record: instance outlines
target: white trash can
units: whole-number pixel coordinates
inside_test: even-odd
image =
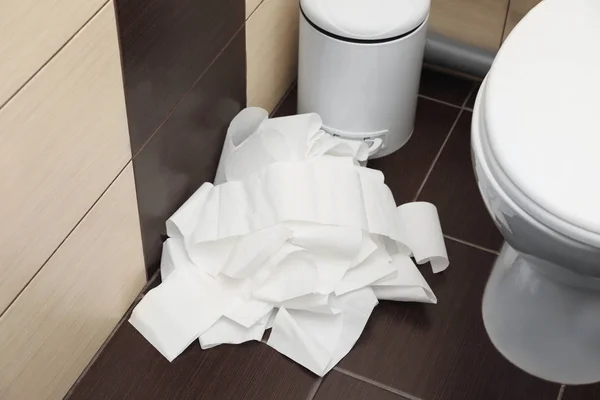
[[[409,139],[413,130],[419,82],[422,64],[430,5],[430,0],[301,0],[298,87],[298,113],[315,112],[322,116],[325,131],[344,138],[369,141],[371,158],[384,156],[401,148]]]

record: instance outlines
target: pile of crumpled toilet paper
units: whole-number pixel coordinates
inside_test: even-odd
[[[129,322],[170,362],[197,339],[203,349],[227,343],[235,344],[253,340],[260,341],[267,329],[272,329],[266,344],[320,376],[328,372],[348,353],[360,336],[378,299],[435,303],[437,299],[410,257],[420,264],[430,262],[434,272],[440,272],[449,265],[436,207],[420,201],[397,206],[381,172],[359,166],[369,156],[365,143],[333,137],[321,130],[322,122],[318,115],[310,114],[271,119],[261,108],[248,108],[239,113],[229,127],[215,182],[203,184],[167,222],[168,240],[164,243],[161,266],[162,284],[147,293],[133,311]]]

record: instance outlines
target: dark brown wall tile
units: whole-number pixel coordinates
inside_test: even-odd
[[[196,341],[181,355],[171,363],[162,357],[127,321],[119,329],[87,373],[72,391],[71,400],[104,400],[108,399],[123,400],[230,400],[236,399],[253,400],[305,400],[316,379],[312,374],[263,344],[255,342],[232,346],[224,345],[208,350],[202,350]]]
[[[434,70],[427,68],[423,68],[419,91],[420,94],[456,105],[461,106],[473,88],[474,81],[459,77],[450,75]]]
[[[145,257],[150,276],[158,265],[166,220],[204,182],[213,181],[227,127],[232,118],[245,106],[245,29],[241,29],[234,39],[202,78],[192,89],[169,118],[139,155],[134,160],[134,167]]]
[[[336,371],[331,371],[325,378],[318,390],[314,400],[363,400],[367,399],[372,400],[406,400],[406,398],[364,382],[353,378]]]
[[[178,0],[174,1],[158,0],[117,0],[117,7],[123,63],[125,90],[132,150],[135,154],[229,41],[244,23],[245,7],[243,0]]]
[[[546,382],[528,375],[511,364],[498,353],[489,340],[484,328],[481,313],[481,301],[485,284],[495,258],[492,254],[451,241],[446,241],[451,264],[447,271],[435,275],[431,273],[428,265],[422,268],[424,275],[438,298],[438,305],[383,302],[377,306],[356,346],[342,362],[340,367],[423,399],[432,400],[479,400],[483,399],[526,400],[555,400],[559,390],[559,385]]]
[[[503,238],[493,223],[486,209],[478,189],[471,160],[470,135],[472,112],[463,112],[457,124],[424,187],[419,200],[431,202],[437,206],[444,233],[489,249],[498,250],[503,242]]]

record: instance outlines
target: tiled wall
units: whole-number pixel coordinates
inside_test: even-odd
[[[126,115],[115,13],[112,1],[92,0],[87,1],[7,0],[0,4],[0,194],[0,399],[59,399],[64,395],[121,318],[145,283],[143,259]]]
[[[538,4],[542,0],[511,0],[509,6],[504,33],[503,41],[516,25],[532,8]]]
[[[272,111],[296,79],[297,73],[299,4],[298,0],[246,0],[246,13],[247,17],[246,28],[247,74],[247,91],[248,105],[262,107],[268,110]]]
[[[117,0],[127,110],[144,251],[148,275],[152,274],[158,268],[162,243],[165,237],[165,221],[203,182],[213,181],[226,129],[230,121],[246,104],[244,0],[175,0],[171,1]]]

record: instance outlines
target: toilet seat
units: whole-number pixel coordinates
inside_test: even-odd
[[[544,0],[527,15],[509,36],[499,52],[485,83],[481,109],[487,153],[495,177],[502,188],[519,206],[539,222],[564,235],[595,247],[600,247],[600,96],[600,52],[594,51],[600,38],[600,3],[596,0]]]

